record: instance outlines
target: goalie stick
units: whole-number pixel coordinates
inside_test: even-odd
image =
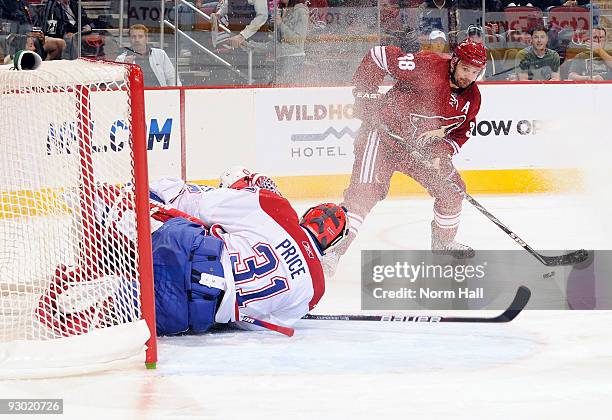
[[[289,327],[282,326],[265,321],[253,318],[244,314],[240,314],[239,321],[245,322],[254,325],[271,330],[290,337],[294,336],[294,329]]]
[[[482,213],[523,248],[543,264],[547,266],[575,265],[583,262],[587,260],[589,256],[588,252],[582,249],[558,256],[545,256],[536,251],[515,233],[492,214],[466,191],[450,179],[444,177],[437,172],[437,168],[410,144],[404,138],[393,133],[383,126],[383,130],[393,139],[405,147],[412,156],[424,166],[432,170],[434,176],[438,178],[437,181],[444,181],[448,183],[470,203]]]
[[[517,291],[515,296],[509,307],[505,311],[499,315],[494,317],[461,317],[430,315],[341,315],[330,315],[308,314],[301,319],[344,321],[374,321],[427,323],[450,322],[475,323],[506,323],[511,321],[517,317],[525,307],[529,301],[531,294],[530,290],[525,286],[520,286]]]

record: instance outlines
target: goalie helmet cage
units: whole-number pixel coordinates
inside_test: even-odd
[[[45,377],[89,372],[119,367],[140,361],[153,368],[156,362],[154,304],[144,109],[143,75],[136,65],[80,60],[45,62],[38,70],[18,71],[0,66],[0,277],[0,378]]]

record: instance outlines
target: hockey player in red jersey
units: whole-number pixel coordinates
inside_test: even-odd
[[[440,182],[441,177],[431,176],[434,170],[465,188],[464,183],[452,163],[452,157],[470,137],[481,102],[480,92],[474,82],[486,66],[486,53],[483,46],[468,40],[458,44],[450,60],[427,51],[415,52],[395,46],[378,46],[371,49],[361,62],[353,78],[355,102],[354,107],[355,116],[363,121],[355,143],[355,157],[350,184],[344,193],[344,206],[348,209],[351,229],[349,239],[332,254],[327,255],[325,263],[328,274],[333,272],[340,256],[346,251],[367,215],[377,202],[385,198],[388,192],[391,177],[395,170],[411,177],[428,190],[435,200],[431,225],[431,246],[433,251],[463,258],[474,256],[473,249],[455,241],[462,207],[462,195],[453,189],[448,182]],[[430,161],[429,168],[414,158],[400,141],[394,140],[399,136]],[[379,94],[378,89],[386,75],[396,80],[393,86],[386,94]]]

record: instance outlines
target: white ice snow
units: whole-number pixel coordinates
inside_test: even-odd
[[[159,368],[149,371],[137,365],[133,369],[85,376],[40,380],[0,382],[0,395],[4,398],[64,398],[64,418],[84,419],[238,419],[369,419],[373,418],[458,419],[542,419],[607,418],[612,390],[612,356],[611,311],[525,311],[513,323],[492,325],[474,324],[401,324],[374,322],[300,321],[294,338],[289,338],[269,332],[224,331],[211,334],[159,339]],[[534,247],[541,249],[611,249],[612,237],[606,209],[581,196],[535,195],[531,196],[481,196],[479,200]],[[381,202],[368,219],[353,249],[345,256],[317,311],[326,313],[359,312],[359,249],[419,249],[428,247],[431,199],[420,198]],[[516,249],[517,245],[466,203],[459,239],[481,249]],[[310,204],[296,203],[300,210]]]

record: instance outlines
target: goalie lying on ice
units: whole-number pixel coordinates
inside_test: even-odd
[[[348,226],[345,210],[335,204],[325,203],[310,208],[300,220],[287,199],[281,196],[270,178],[253,173],[241,168],[237,177],[232,177],[232,170],[222,176],[221,189],[187,184],[178,179],[166,178],[151,183],[151,212],[157,331],[159,335],[208,331],[214,323],[236,322],[241,328],[252,329],[257,327],[239,320],[242,315],[284,326],[290,326],[311,310],[324,294],[325,282],[320,260],[325,251],[337,245],[346,237]],[[121,218],[114,217],[112,223],[104,222],[117,235],[123,235],[127,243],[133,244],[131,230],[126,211]]]

